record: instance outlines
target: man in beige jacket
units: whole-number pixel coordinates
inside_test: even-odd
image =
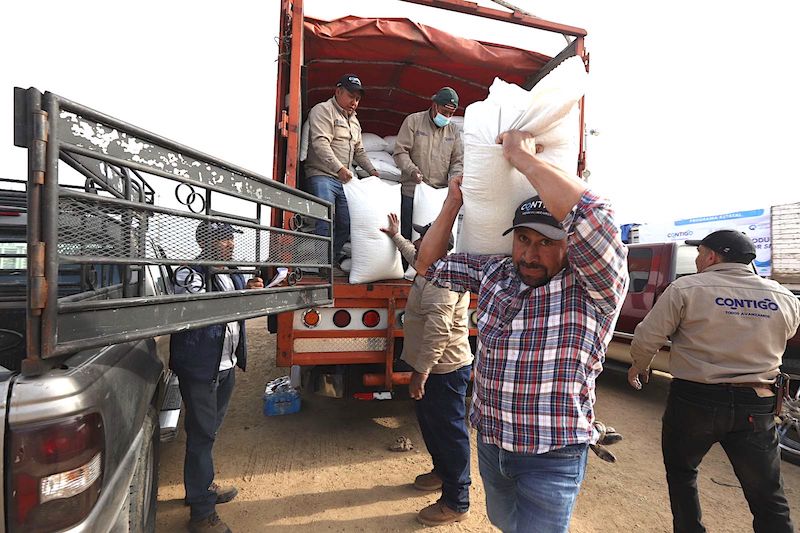
[[[753,528],[756,533],[786,533],[794,531],[782,485],[777,431],[775,425],[776,395],[772,387],[778,375],[787,340],[793,336],[800,323],[800,302],[790,291],[773,281],[760,278],[749,265],[756,256],[755,248],[748,237],[734,230],[721,230],[710,234],[700,241],[685,241],[698,247],[697,274],[682,277],[673,282],[660,297],[651,311],[636,328],[631,346],[632,366],[627,374],[630,385],[640,390],[656,352],[671,338],[670,368],[673,378],[662,423],[662,447],[675,532],[704,532],[697,487],[697,469],[712,444],[719,442],[730,460],[753,515]]]
[[[308,114],[309,132],[309,145],[307,157],[305,161],[305,190],[314,195],[335,205],[335,213],[333,243],[333,263],[339,263],[343,245],[350,239],[350,222],[348,205],[342,185],[352,179],[352,171],[353,161],[375,177],[378,173],[367,156],[362,144],[361,127],[355,112],[364,93],[360,78],[352,74],[346,74],[339,79],[333,97],[314,106]],[[328,223],[318,220],[315,229],[315,234],[329,236]]]
[[[465,399],[471,371],[472,355],[468,339],[467,315],[470,298],[468,293],[455,292],[434,285],[423,276],[417,275],[410,290],[403,319],[404,343],[401,359],[414,368],[408,393],[415,399],[417,419],[427,448],[432,458],[433,468],[431,472],[417,476],[414,483],[415,488],[426,491],[442,490],[441,499],[418,512],[418,520],[425,525],[438,525],[464,520],[469,516],[470,458],[469,433],[466,424],[466,408]],[[399,233],[398,215],[390,214],[388,227],[381,230],[391,237],[405,259],[412,264],[422,237],[430,226],[413,226],[421,237],[412,244]]]
[[[401,173],[401,234],[407,239],[411,239],[411,229],[414,193],[416,185],[423,182],[435,188],[447,188],[449,177],[463,174],[463,146],[460,131],[450,120],[458,108],[458,96],[455,90],[449,87],[443,87],[433,96],[430,108],[407,116],[402,124],[397,136],[393,157]]]

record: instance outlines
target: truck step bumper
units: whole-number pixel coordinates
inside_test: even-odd
[[[160,440],[163,442],[172,441],[177,435],[177,428],[180,415],[182,400],[179,387],[177,375],[172,374],[169,380],[164,400],[159,413],[160,433]]]

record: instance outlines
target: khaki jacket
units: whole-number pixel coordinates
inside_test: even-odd
[[[401,358],[419,373],[447,374],[470,364],[473,359],[468,339],[467,315],[468,317],[469,293],[459,293],[438,287],[430,282],[424,276],[416,275],[405,307],[403,352]],[[413,264],[415,253],[413,244],[398,233],[392,239],[406,260]]]
[[[700,383],[771,383],[778,373],[787,340],[793,336],[800,322],[800,301],[787,289],[776,282],[760,278],[746,265],[734,263],[722,263],[711,266],[701,273],[679,278],[671,284],[657,301],[653,309],[636,328],[631,348],[634,365],[641,370],[648,368],[656,352],[671,335],[670,371],[674,377]]]
[[[416,185],[414,174],[418,171],[422,173],[424,182],[435,188],[443,188],[447,186],[449,177],[463,174],[463,141],[457,128],[453,123],[441,128],[437,127],[430,117],[429,109],[407,116],[398,132],[393,156],[396,164],[401,171],[401,194],[413,198]]]
[[[349,117],[333,98],[315,105],[311,110],[308,117],[309,131],[309,144],[307,157],[305,161],[305,172],[307,177],[322,175],[337,177],[338,170],[342,168],[352,169],[354,161],[366,171],[372,173],[375,169],[367,156],[362,144],[361,127],[355,113]]]

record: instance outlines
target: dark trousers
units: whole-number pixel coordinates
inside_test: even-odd
[[[400,219],[401,225],[401,235],[411,241],[412,231],[413,199],[412,197],[401,195],[401,215]]]
[[[424,397],[416,402],[416,414],[424,441],[433,461],[433,471],[437,473],[442,480],[442,498],[444,503],[453,510],[464,512],[469,509],[470,463],[470,448],[469,433],[465,421],[466,411],[465,397],[470,375],[470,365],[446,374],[430,374],[425,385]]]
[[[704,532],[697,487],[698,466],[713,444],[719,442],[730,460],[753,515],[753,528],[756,533],[772,533],[793,532],[793,527],[789,515],[789,507],[783,491],[777,433],[773,414],[775,406],[775,397],[760,398],[752,388],[723,385],[707,385],[676,379],[671,384],[662,427],[662,449],[667,478],[675,532]]]
[[[211,515],[215,509],[216,493],[208,490],[214,479],[214,468],[212,451],[216,436],[227,410],[235,382],[235,369],[230,369],[218,373],[217,382],[199,381],[180,379],[179,384],[185,408],[184,425],[187,437],[184,465],[184,483],[187,501],[191,507],[191,520],[197,520]]]

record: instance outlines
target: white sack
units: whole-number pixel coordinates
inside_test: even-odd
[[[376,152],[385,151],[387,144],[385,140],[381,137],[376,134],[372,133],[368,133],[362,132],[362,143],[365,151],[370,152]]]
[[[571,174],[576,170],[578,154],[579,116],[577,103],[585,91],[587,76],[582,60],[575,57],[566,60],[543,79],[530,92],[496,78],[492,85],[488,98],[467,107],[465,111],[464,139],[465,147],[464,172],[462,187],[464,202],[464,218],[457,250],[461,252],[511,255],[512,234],[503,237],[502,233],[511,226],[514,210],[524,200],[537,193],[524,176],[513,168],[502,154],[502,147],[494,143],[499,133],[511,129],[519,129],[533,133],[544,149],[537,157]]]
[[[359,180],[351,180],[343,185],[349,208],[351,231],[350,240],[352,248],[352,264],[349,276],[349,283],[366,283],[380,280],[401,278],[403,274],[400,254],[393,242],[380,228],[386,227],[389,213],[400,213],[400,184],[388,185],[376,176]]]
[[[391,135],[389,136],[385,136],[384,139],[385,143],[386,141],[386,146],[385,151],[390,154],[392,154],[394,150],[396,142],[397,136],[395,135]]]
[[[379,173],[379,177],[383,179],[392,181],[399,182],[401,178],[401,173],[400,169],[393,164],[378,160],[379,161],[373,161],[373,164]]]
[[[396,166],[393,156],[385,151],[372,152],[371,151],[366,153],[372,163],[374,165],[376,161],[382,161],[391,165]]]
[[[300,150],[299,159],[301,162],[306,160],[308,151],[309,143],[309,125],[308,121],[305,121],[301,129],[301,135]]]
[[[438,217],[447,196],[448,188],[437,189],[425,183],[421,183],[416,185],[413,201],[412,223],[417,225],[424,226],[432,222]],[[408,279],[413,279],[416,272],[413,266],[409,265],[404,276]],[[419,233],[412,228],[412,234],[411,241],[413,242],[420,238]],[[457,227],[454,223],[453,232],[453,239],[456,238]]]

